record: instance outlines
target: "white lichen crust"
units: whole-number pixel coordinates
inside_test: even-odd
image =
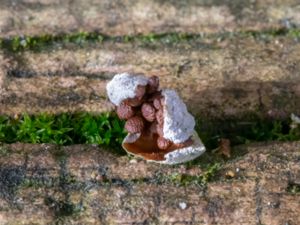
[[[152,160],[148,160],[146,161],[150,161],[162,164],[168,164],[170,165],[182,163],[192,160],[203,154],[205,151],[205,147],[198,136],[196,132],[194,131],[191,137],[192,141],[193,139],[193,144],[190,146],[184,147],[168,153],[164,156],[165,160],[160,161]],[[134,143],[140,136],[140,134],[128,134],[123,141],[123,147],[127,152],[128,153],[133,155],[142,157],[142,156],[134,154],[127,150],[125,146],[124,147],[124,143]]]
[[[142,85],[143,86],[147,85],[148,81],[149,80],[145,77],[141,75],[134,75],[127,73],[122,73],[120,74],[116,74],[111,81],[107,84],[106,88],[109,99],[112,103],[118,106],[124,100],[130,98],[134,98],[135,96],[135,91],[138,85]]]
[[[186,106],[175,91],[167,89],[162,91],[162,94],[164,98],[164,105],[163,103],[164,111],[163,137],[172,141],[177,144],[182,143],[188,139],[192,134],[194,130],[195,125],[195,121],[193,116],[188,112]]]
[[[158,161],[159,163],[172,165],[173,164],[183,163],[194,159],[201,155],[206,151],[205,147],[195,131],[194,132],[192,135],[193,145],[179,149],[176,150],[165,155],[165,160],[163,161]]]

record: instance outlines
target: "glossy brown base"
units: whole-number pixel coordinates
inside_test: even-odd
[[[158,149],[157,140],[159,136],[156,134],[152,134],[142,133],[141,135],[135,142],[131,143],[123,143],[123,147],[129,152],[135,155],[139,155],[143,157],[144,159],[149,160],[161,161],[165,160],[164,156],[168,153],[178,149],[192,145],[193,143],[191,139],[188,139],[186,142],[178,144],[174,144],[174,143],[167,149],[163,150],[159,148]]]

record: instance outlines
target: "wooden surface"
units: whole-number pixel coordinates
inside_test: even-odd
[[[299,11],[300,13],[299,1],[295,0],[280,1],[278,0],[242,0],[236,1],[224,0],[190,0],[186,1],[158,0],[126,0],[122,1],[116,0],[103,0],[99,1],[93,0],[25,0],[19,1],[1,0],[0,17],[0,27],[1,31],[0,36],[5,37],[23,34],[28,35],[39,35],[43,33],[67,33],[77,31],[98,31],[105,34],[112,35],[131,35],[140,34],[173,32],[192,33],[213,33],[227,31],[272,29],[277,28],[299,26],[300,22]]]
[[[238,224],[300,224],[300,193],[293,193],[293,188],[299,188],[300,182],[300,142],[293,143],[273,143],[257,145],[241,146],[234,149],[234,153],[243,152],[239,157],[232,158],[223,165],[212,180],[205,186],[194,185],[192,181],[183,185],[177,177],[184,176],[191,176],[195,179],[206,171],[196,166],[187,165],[175,166],[163,166],[134,159],[130,159],[126,156],[117,156],[97,147],[81,145],[62,147],[47,145],[14,144],[1,146],[0,171],[0,188],[1,192],[0,209],[1,224],[53,224],[57,223],[64,224]]]
[[[224,0],[189,0],[185,1],[165,0],[22,0],[16,1],[0,0],[0,37],[2,42],[0,50],[0,114],[14,115],[26,112],[32,114],[44,112],[54,113],[83,111],[97,113],[113,110],[107,99],[104,86],[115,74],[122,72],[143,73],[147,75],[159,75],[163,88],[173,88],[182,96],[192,114],[203,120],[233,118],[240,122],[254,115],[263,117],[287,119],[291,113],[300,114],[300,46],[299,42],[300,4],[298,0],[242,0],[236,1]],[[300,225],[300,146],[299,142],[289,143],[268,143],[236,147],[234,151],[244,153],[227,161],[213,179],[205,185],[196,185],[193,180],[205,175],[207,171],[200,169],[201,158],[192,165],[188,164],[173,167],[161,166],[123,156],[115,155],[95,146],[81,145],[62,147],[47,144],[35,145],[17,143],[0,147],[0,225],[35,224],[212,224]],[[14,51],[6,46],[7,41],[21,41],[26,36],[42,38],[45,34],[60,37],[60,41],[51,41],[34,50]],[[79,34],[79,32],[93,32],[108,35],[104,41],[64,42],[68,34]],[[181,178],[187,176],[193,178],[184,185]],[[213,162],[215,155],[208,154]],[[173,35],[154,36],[168,33]]]
[[[79,111],[100,112],[111,110],[113,106],[107,101],[105,85],[115,74],[124,71],[149,75],[156,75],[160,77],[162,87],[175,89],[183,98],[194,115],[199,115],[203,118],[226,118],[231,117],[242,118],[248,114],[256,114],[260,116],[287,117],[292,113],[300,113],[300,63],[300,43],[289,37],[271,37],[269,42],[249,37],[241,38],[237,37],[224,40],[220,42],[208,38],[201,41],[180,42],[175,45],[167,45],[159,43],[154,43],[149,46],[144,46],[137,43],[117,43],[108,41],[102,44],[89,44],[81,49],[73,45],[62,49],[54,47],[41,52],[35,52],[27,51],[19,53],[0,52],[1,61],[0,70],[2,90],[0,94],[0,114],[13,114],[25,112],[36,113],[45,111],[54,113]]]

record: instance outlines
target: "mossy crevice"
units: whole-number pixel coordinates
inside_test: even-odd
[[[57,115],[52,115],[43,113],[38,115],[30,115],[26,114],[19,116],[12,117],[6,116],[0,116],[0,142],[7,143],[23,142],[26,143],[52,143],[60,145],[81,144],[97,144],[111,147],[115,147],[115,149],[119,149],[120,144],[126,133],[123,128],[124,122],[118,119],[115,114],[104,113],[99,115],[94,115],[86,113],[81,113],[69,114],[65,113]],[[58,148],[52,152],[55,158],[62,158],[66,156],[62,149]],[[3,155],[5,152],[3,149]]]
[[[78,113],[76,114],[68,114],[50,115],[46,114],[34,115],[24,115],[12,117],[4,116],[0,116],[0,141],[6,143],[20,142],[35,143],[53,143],[58,144],[55,148],[51,149],[51,153],[56,161],[60,164],[61,169],[59,178],[52,180],[50,178],[38,177],[28,178],[24,176],[16,186],[27,187],[60,187],[60,190],[69,190],[80,189],[84,183],[76,181],[75,177],[69,174],[66,170],[66,164],[68,160],[68,154],[62,145],[79,144],[99,144],[108,150],[120,154],[126,154],[121,149],[120,144],[126,133],[123,128],[124,126],[123,122],[118,119],[116,115],[107,113],[98,115],[94,115],[86,113]],[[127,185],[141,183],[162,184],[169,183],[186,186],[192,185],[205,186],[209,181],[214,181],[227,159],[211,151],[219,146],[219,138],[226,138],[230,140],[232,146],[254,142],[265,141],[293,141],[300,140],[300,128],[299,124],[295,124],[291,119],[283,120],[270,120],[254,117],[248,117],[249,120],[242,121],[233,119],[224,121],[209,121],[199,120],[197,124],[196,129],[208,150],[207,152],[197,159],[185,164],[186,168],[191,168],[195,166],[201,166],[202,175],[196,176],[192,176],[184,174],[175,173],[170,175],[158,174],[153,177],[129,180],[124,180],[111,178],[107,178],[99,183],[95,181],[95,185]],[[231,160],[246,153],[245,151],[238,151],[233,147],[231,153]],[[10,153],[4,144],[0,149],[0,154],[5,157]],[[297,190],[292,185],[291,190]],[[5,170],[1,171],[6,174]]]
[[[26,115],[13,117],[2,117],[0,133],[0,140],[7,143],[16,142],[43,143],[54,143],[59,144],[50,151],[54,158],[61,165],[61,171],[59,179],[53,180],[25,179],[23,183],[23,187],[60,186],[64,189],[80,188],[85,183],[77,182],[74,177],[68,174],[64,169],[68,159],[68,154],[62,145],[89,143],[87,144],[100,144],[109,151],[116,152],[126,154],[121,149],[120,144],[126,133],[123,131],[123,123],[117,118],[115,114],[108,114],[94,115],[85,113],[71,114],[49,115],[45,114],[37,115]],[[95,182],[95,185],[127,185],[141,183],[162,184],[169,183],[186,186],[191,185],[205,186],[209,181],[214,181],[222,167],[226,163],[227,159],[211,151],[219,146],[219,138],[226,138],[230,140],[232,145],[231,156],[231,160],[244,155],[245,151],[238,150],[232,146],[243,144],[248,144],[252,142],[267,141],[293,141],[300,140],[300,126],[293,123],[292,119],[282,120],[270,120],[254,117],[248,117],[247,121],[233,120],[235,119],[220,121],[210,121],[198,120],[196,128],[208,151],[198,158],[185,164],[186,168],[191,168],[195,166],[201,166],[202,175],[196,176],[192,176],[184,174],[173,174],[169,175],[159,174],[150,178],[144,178],[129,180],[125,180],[110,178],[105,178],[101,183]],[[5,146],[2,146],[1,154],[5,155],[9,153]],[[59,138],[55,139],[53,134],[60,133]],[[26,134],[30,132],[30,137]],[[102,141],[103,137],[107,140]]]
[[[284,119],[280,119],[262,118],[255,115],[247,115],[249,116],[241,117],[245,119],[233,119],[235,118],[220,120],[198,120],[197,122],[196,129],[200,136],[203,141],[208,149],[216,149],[219,145],[219,140],[222,138],[229,139],[232,146],[244,144],[248,144],[254,142],[277,141],[295,141],[300,140],[300,125],[293,122],[290,118]]]
[[[205,165],[205,168],[201,174],[197,175],[193,175],[178,173],[166,174],[162,174],[159,170],[155,175],[151,177],[143,177],[131,179],[108,178],[100,182],[95,181],[95,185],[102,186],[124,186],[129,188],[133,185],[144,184],[165,185],[169,184],[177,186],[197,186],[203,188],[210,182],[218,180],[217,176],[219,172],[222,167],[218,162],[213,164],[209,164]]]
[[[77,180],[75,176],[70,173],[67,168],[67,161],[68,159],[65,152],[62,150],[62,156],[59,154],[57,159],[60,166],[59,172],[59,176],[57,178],[57,184],[52,188],[57,189],[58,192],[62,193],[62,199],[57,199],[52,196],[46,196],[44,200],[45,204],[52,210],[57,221],[61,221],[64,222],[65,217],[75,216],[80,214],[84,209],[82,202],[76,203],[72,202],[70,197],[71,193],[75,190],[79,190],[82,188],[81,183]]]
[[[154,33],[138,35],[110,36],[96,32],[80,32],[54,35],[46,34],[38,36],[16,36],[8,38],[0,38],[0,49],[4,49],[12,52],[16,52],[26,50],[40,50],[51,46],[75,44],[81,46],[87,43],[119,42],[124,43],[137,43],[144,44],[161,43],[167,45],[190,41],[198,41],[206,39],[217,40],[219,41],[224,39],[228,39],[236,37],[242,38],[247,37],[251,37],[262,40],[267,40],[274,37],[285,36],[300,39],[300,30],[296,28],[289,29],[284,27],[276,29],[272,29],[257,31],[253,30],[249,30],[233,32],[226,32],[210,34],[200,33],[201,34],[187,33]]]
[[[205,167],[206,167],[201,174],[197,175],[191,175],[179,173],[174,173],[170,175],[161,175],[157,177],[157,182],[160,183],[172,183],[173,185],[180,186],[186,186],[195,185],[200,187],[204,187],[210,182],[215,181],[217,180],[217,176],[220,171],[221,167],[222,168],[221,164],[216,162],[217,163],[210,164],[206,164]]]
[[[22,115],[13,117],[5,116],[0,116],[0,142],[5,143],[13,143],[17,142],[32,143],[51,143],[58,144],[57,149],[53,150],[53,156],[58,159],[62,159],[66,157],[66,153],[59,146],[63,145],[80,144],[97,144],[114,151],[115,153],[124,154],[120,146],[122,141],[126,134],[124,127],[124,122],[118,119],[114,113],[106,113],[95,115],[87,113],[64,114],[52,115],[43,113],[36,115]],[[300,126],[293,123],[292,119],[279,120],[260,118],[256,116],[249,116],[242,119],[210,120],[198,119],[196,129],[208,150],[218,148],[220,138],[225,138],[230,140],[232,146],[254,142],[269,141],[293,141],[300,140]],[[4,147],[0,147],[0,154],[8,154],[8,150]]]

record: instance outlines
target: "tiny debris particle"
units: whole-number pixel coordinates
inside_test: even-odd
[[[222,155],[228,158],[232,157],[231,156],[231,152],[230,141],[231,140],[223,138],[221,139],[220,139],[218,151],[218,154]]]
[[[300,118],[294,114],[292,113],[290,117],[292,122],[291,123],[290,125],[291,129],[294,129],[298,127],[300,123]]]
[[[134,164],[138,163],[137,162],[137,160],[135,159],[131,159],[129,162],[129,163]]]
[[[299,124],[300,124],[300,117],[296,116],[293,112],[291,115],[291,120],[296,123]]]
[[[187,204],[184,202],[180,202],[179,205],[180,209],[185,210],[187,208]]]
[[[227,178],[234,178],[235,177],[235,173],[231,170],[230,170],[228,171],[227,171],[225,175],[226,175]]]
[[[278,208],[280,206],[280,202],[268,202],[267,205],[268,207],[273,208]]]
[[[27,40],[22,40],[20,41],[20,45],[22,45],[24,47],[26,47],[27,42],[25,41]]]

